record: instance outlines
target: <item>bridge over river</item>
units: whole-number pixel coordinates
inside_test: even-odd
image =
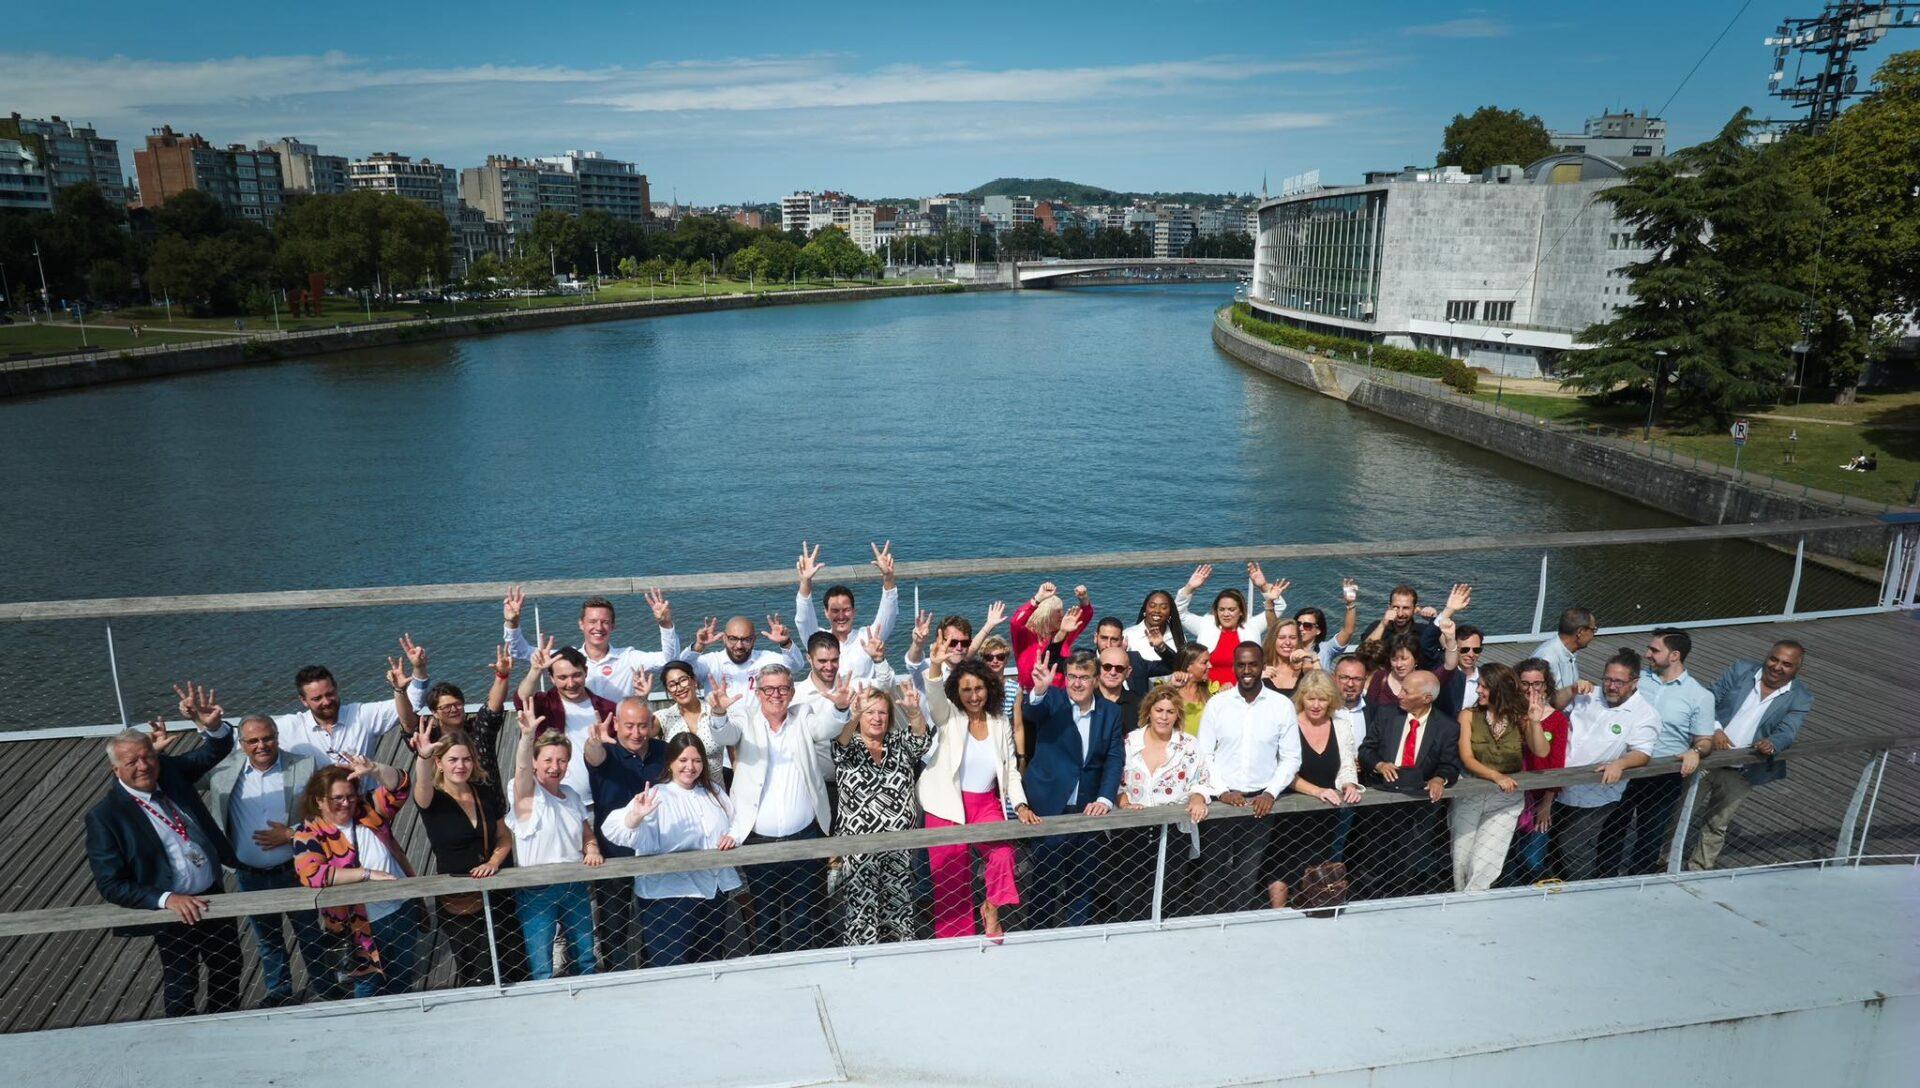
[[[1206,273],[1215,276],[1228,273],[1251,274],[1252,259],[1214,258],[1087,258],[1083,259],[1054,259],[1031,262],[1018,261],[974,266],[973,277],[976,282],[997,280],[1015,287],[1052,285],[1073,277],[1102,273],[1154,272],[1181,274]]]

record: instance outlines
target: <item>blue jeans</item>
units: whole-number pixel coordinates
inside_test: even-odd
[[[371,923],[372,932],[385,974],[358,978],[354,981],[354,997],[364,997],[402,993],[410,989],[415,969],[415,954],[422,916],[419,900],[409,900],[392,913]]]
[[[662,967],[704,962],[721,958],[725,924],[725,897],[717,896],[710,899],[692,897],[639,900],[641,926],[649,967]]]
[[[826,864],[822,858],[760,865],[745,873],[753,907],[753,952],[760,955],[813,948],[818,924],[825,914]],[[816,824],[812,823],[792,835],[773,837],[750,833],[746,844],[811,840],[824,837]]]
[[[596,964],[590,890],[586,883],[571,884],[520,889],[516,894],[519,915],[530,967],[530,978],[538,980],[554,977],[552,942],[558,925],[568,941],[575,975],[595,974]]]
[[[261,964],[264,986],[269,996],[291,997],[293,990],[289,951],[284,942],[282,919],[291,920],[296,940],[307,969],[310,993],[316,998],[329,999],[338,996],[338,980],[321,976],[328,961],[324,935],[316,913],[304,912],[250,916],[246,920],[255,940]],[[247,892],[296,887],[299,883],[289,866],[284,870],[262,875],[235,869],[235,879],[238,891]]]

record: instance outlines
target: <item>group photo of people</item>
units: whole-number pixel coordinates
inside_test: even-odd
[[[700,620],[684,643],[667,595],[648,591],[642,645],[621,644],[614,603],[597,595],[577,603],[577,635],[529,632],[526,596],[507,591],[492,659],[445,676],[425,644],[402,632],[384,662],[391,698],[348,703],[327,664],[289,665],[296,707],[225,707],[216,675],[183,677],[169,702],[190,728],[125,729],[104,745],[112,781],[85,821],[93,885],[108,904],[167,914],[120,931],[155,948],[167,1016],[410,992],[426,986],[488,986],[823,948],[970,937],[996,943],[1012,932],[1280,909],[1332,916],[1351,901],[1491,889],[1715,867],[1750,792],[1780,778],[1813,703],[1800,643],[1784,639],[1708,678],[1689,671],[1694,634],[1671,626],[1597,645],[1600,619],[1587,607],[1564,608],[1551,635],[1512,665],[1490,662],[1466,581],[1424,595],[1412,585],[1298,587],[1247,562],[1246,587],[1210,588],[1212,565],[1124,607],[1096,606],[1090,587],[1043,582],[1012,608],[997,599],[948,614],[902,608],[891,543],[871,545],[880,592],[868,610],[845,583],[816,594],[821,548],[801,545],[791,610]],[[209,904],[228,893],[373,884],[361,901],[236,918],[211,916]],[[424,875],[490,877],[561,865],[550,883],[429,896],[407,892]],[[1001,824],[909,850],[835,839]],[[1159,807],[1163,819],[1082,827],[1074,818]],[[1553,788],[1526,788],[1520,775],[1564,770]],[[603,866],[680,853],[680,864]],[[1681,803],[1697,775],[1689,827]]]

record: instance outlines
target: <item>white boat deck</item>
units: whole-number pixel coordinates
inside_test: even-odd
[[[397,1083],[538,1085],[614,1081],[626,1086],[891,1085],[1233,1086],[1298,1082],[1368,1086],[1437,1083],[1911,1085],[1920,1053],[1920,867],[1870,864],[1616,881],[1548,895],[1532,889],[1440,902],[1365,905],[1335,920],[1288,913],[1017,938],[997,947],[958,942],[804,954],[713,974],[694,969],[527,987],[509,994],[447,994],[0,1036],[0,1059],[12,1083],[42,1085],[334,1084],[357,1069]]]

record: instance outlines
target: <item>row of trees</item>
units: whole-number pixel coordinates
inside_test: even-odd
[[[1875,76],[1875,90],[1819,134],[1796,134],[1768,144],[1752,140],[1757,124],[1743,109],[1711,140],[1629,171],[1626,182],[1601,193],[1652,255],[1627,271],[1633,300],[1609,320],[1584,331],[1591,350],[1566,353],[1561,372],[1577,387],[1595,391],[1651,388],[1665,373],[1675,409],[1725,422],[1745,407],[1777,399],[1799,382],[1849,402],[1866,367],[1883,358],[1920,311],[1920,50],[1892,55]]]

